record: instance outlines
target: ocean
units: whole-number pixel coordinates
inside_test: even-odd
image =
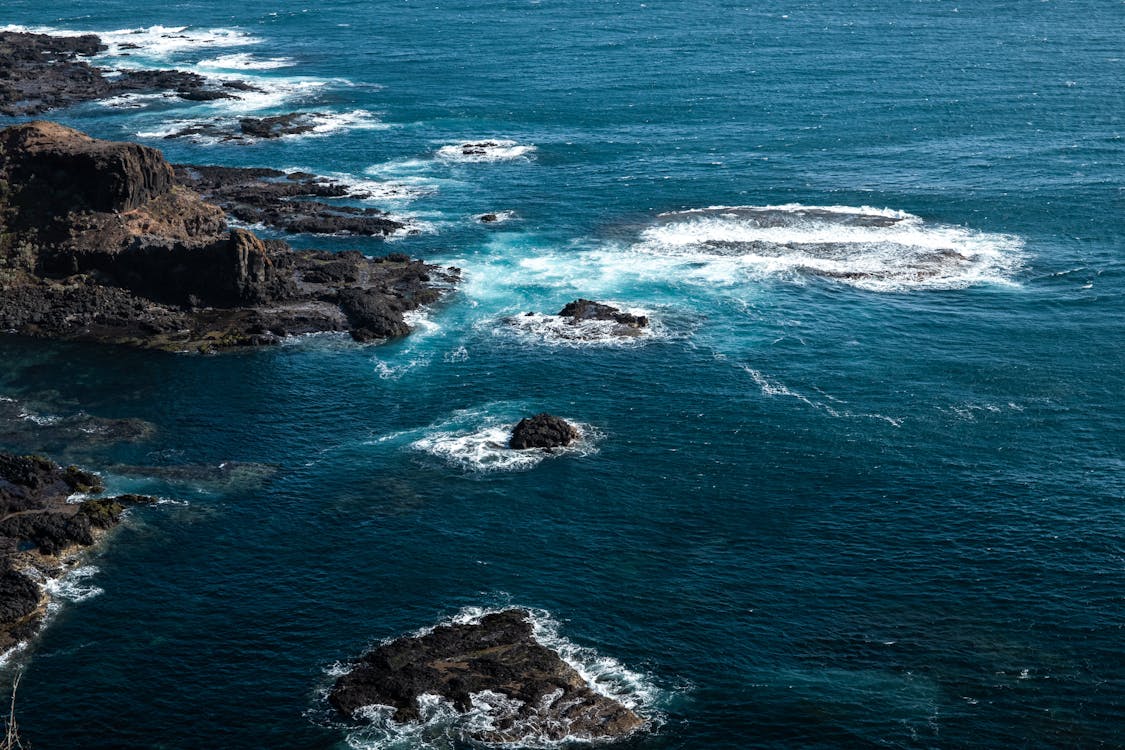
[[[16,718],[33,748],[455,748],[465,743],[440,715],[419,728],[342,721],[324,700],[340,664],[375,643],[467,613],[513,605],[534,609],[543,637],[652,721],[622,748],[1125,748],[1125,223],[1125,4],[1107,1],[822,0],[586,2],[576,0],[176,2],[5,0],[0,25],[100,34],[109,45],[103,65],[181,69],[253,82],[260,90],[232,103],[137,95],[53,112],[48,116],[98,137],[157,145],[174,162],[302,169],[354,184],[356,201],[408,218],[408,231],[390,239],[294,236],[293,246],[407,253],[465,271],[457,291],[416,318],[411,337],[371,347],[338,335],[305,336],[271,348],[210,357],[0,337],[0,396],[20,405],[3,426],[4,449],[39,452],[102,471],[111,490],[156,494],[169,502],[137,510],[82,570],[57,584],[54,612],[42,635],[3,667],[22,671]],[[164,136],[190,125],[294,111],[319,113],[313,133],[250,144]],[[581,296],[649,315],[652,329],[640,338],[569,337],[546,316]],[[544,410],[577,422],[584,434],[576,447],[551,455],[514,454],[500,446],[512,423]],[[136,442],[60,439],[48,427],[81,414],[149,421],[153,434]]]

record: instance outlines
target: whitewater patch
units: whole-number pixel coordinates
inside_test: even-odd
[[[612,320],[575,320],[569,317],[532,312],[522,313],[478,322],[475,326],[501,338],[512,338],[522,343],[574,348],[623,348],[640,346],[660,338],[666,338],[667,334],[659,322],[653,319],[651,311],[643,308],[620,305],[609,302],[627,314],[649,317],[649,325],[642,328],[632,328]]]
[[[593,426],[569,420],[578,430],[579,438],[567,446],[550,450],[536,449],[515,450],[507,446],[510,436],[521,415],[526,416],[532,412],[507,403],[476,409],[459,410],[449,419],[422,429],[401,431],[382,436],[366,443],[372,445],[401,442],[409,450],[429,455],[465,472],[483,474],[497,472],[528,471],[549,458],[566,456],[579,457],[596,454],[603,435]]]
[[[393,722],[393,710],[383,706],[369,706],[357,712],[357,717],[369,723],[360,728],[328,718],[324,723],[348,730],[347,745],[358,750],[390,750],[394,748],[409,748],[421,750],[452,750],[458,747],[482,745],[472,735],[490,731],[504,718],[514,716],[522,705],[518,701],[490,691],[471,694],[471,708],[461,714],[446,699],[433,695],[424,695],[419,700],[421,721],[414,723]],[[646,721],[643,730],[656,730],[666,721],[662,708],[669,697],[651,675],[628,668],[618,660],[600,653],[592,648],[577,645],[562,635],[560,623],[546,610],[529,608],[535,641],[554,652],[580,675],[592,691],[616,701],[634,711]],[[577,735],[553,741],[542,738],[541,726],[533,718],[515,725],[515,733],[524,735],[518,744],[500,743],[486,745],[492,747],[552,748],[609,744],[607,740],[592,740]],[[468,607],[432,626],[418,630],[411,636],[423,637],[438,627],[454,624],[476,624],[487,615],[500,612],[505,608]],[[326,678],[333,681],[347,671],[347,665],[335,664],[325,670]],[[328,690],[326,686],[320,696],[326,697]]]
[[[199,61],[197,68],[224,71],[268,70],[290,67],[297,63],[290,58],[284,57],[262,58],[255,57],[252,53],[233,53]]]
[[[137,133],[138,137],[158,139],[182,139],[205,145],[228,143],[251,143],[327,136],[342,132],[370,130],[383,130],[389,127],[374,114],[366,110],[358,109],[345,112],[313,112],[301,113],[298,124],[309,128],[300,133],[287,133],[271,138],[259,138],[242,132],[239,117],[219,116],[192,118],[180,118],[167,120],[154,127]],[[239,92],[241,104],[231,104],[236,100],[223,100],[222,109],[256,111],[260,108],[248,98],[264,96],[269,97],[276,96],[278,92],[263,94],[246,94]],[[142,98],[129,95],[102,102],[108,106],[136,107],[155,100],[150,94]],[[264,103],[263,108],[271,107],[275,102]]]
[[[867,291],[898,292],[916,289],[956,289],[985,283],[1013,285],[1012,277],[1021,267],[1023,242],[1017,237],[931,222],[902,211],[864,207],[788,205],[713,207],[659,215],[657,224],[643,231],[629,251],[667,265],[666,271],[680,270],[687,279],[723,286],[771,276],[796,280],[810,276],[831,279]]]
[[[55,36],[77,36],[95,33],[107,47],[97,58],[140,56],[163,60],[181,53],[202,49],[241,47],[259,44],[264,40],[238,29],[228,28],[201,28],[190,26],[155,26],[110,30],[78,30],[47,26],[34,26],[8,25],[1,28],[5,31],[44,34]]]
[[[536,150],[536,146],[521,144],[513,140],[483,140],[464,142],[444,146],[438,149],[437,154],[440,159],[462,162],[476,163],[510,161],[527,158]]]

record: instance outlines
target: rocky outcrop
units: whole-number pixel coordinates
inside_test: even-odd
[[[440,269],[398,254],[372,259],[355,252],[294,251],[284,242],[260,239],[249,231],[228,228],[224,212],[181,183],[158,150],[134,144],[99,141],[54,123],[32,122],[0,131],[0,329],[40,336],[112,342],[175,350],[200,350],[272,343],[284,335],[324,331],[350,331],[362,341],[408,334],[403,313],[434,301],[457,277],[457,269]],[[268,190],[260,195],[261,204],[285,201]]]
[[[288,136],[305,134],[315,130],[319,121],[327,117],[323,113],[313,112],[295,112],[259,118],[245,117],[236,120],[220,117],[197,121],[164,136],[166,140],[186,138],[201,138],[214,139],[226,143],[251,143],[261,140],[270,140]]]
[[[578,672],[553,651],[535,640],[528,612],[517,608],[483,616],[477,623],[441,625],[423,636],[405,637],[379,646],[354,663],[349,672],[337,680],[329,695],[329,702],[344,715],[352,716],[362,707],[381,704],[394,710],[394,720],[403,723],[420,721],[418,699],[423,695],[436,695],[448,700],[459,713],[472,709],[474,697],[486,691],[503,696],[511,701],[495,710],[490,728],[477,726],[468,730],[473,740],[491,743],[531,743],[556,742],[571,739],[602,740],[624,737],[643,727],[646,720],[620,702],[594,691]]]
[[[213,86],[203,77],[194,73],[175,70],[149,70],[121,69],[109,77],[106,70],[92,66],[80,58],[93,56],[106,49],[96,35],[66,37],[20,32],[0,31],[0,115],[15,116],[37,115],[55,108],[132,93],[149,93],[165,91],[187,100],[202,101],[235,97],[234,90],[253,88],[239,81]]]
[[[613,321],[626,328],[639,329],[648,327],[649,323],[647,316],[640,316],[631,314],[609,305],[590,300],[580,298],[565,305],[556,315],[563,317],[570,318],[572,323],[595,320]]]
[[[541,413],[532,417],[521,419],[512,432],[508,447],[520,450],[536,448],[548,450],[566,446],[579,438],[580,434],[575,426],[563,419],[547,413]]]
[[[372,208],[327,203],[312,198],[363,198],[367,196],[337,182],[313,175],[258,168],[175,165],[175,175],[178,183],[193,190],[240,221],[252,224],[260,224],[292,233],[343,234],[386,236],[406,230],[406,224],[389,217],[385,212]]]
[[[92,499],[72,504],[66,499],[74,493],[95,493],[103,490],[99,477],[74,467],[62,467],[43,457],[0,453],[0,654],[34,634],[45,612],[47,594],[40,582],[62,574],[76,551],[94,544],[103,533],[117,524],[127,505],[153,502],[152,498],[137,495]]]

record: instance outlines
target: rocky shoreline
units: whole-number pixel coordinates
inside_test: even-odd
[[[113,71],[93,66],[83,58],[92,58],[107,48],[96,35],[60,36],[0,30],[0,69],[5,73],[0,79],[0,116],[34,116],[57,108],[134,93],[153,93],[164,92],[188,101],[207,101],[237,98],[237,91],[258,91],[244,81],[230,81],[214,84],[199,74],[177,70],[147,70],[125,69]]]
[[[229,227],[225,212],[183,184],[158,150],[137,144],[100,141],[55,123],[39,121],[0,130],[0,329],[35,336],[122,344],[174,351],[202,351],[277,343],[287,335],[346,330],[359,342],[406,336],[411,330],[402,314],[439,300],[459,277],[458,269],[436,267],[398,253],[371,259],[357,252],[298,251],[277,240],[262,240],[249,231]],[[310,190],[333,192],[338,189],[311,178],[283,183],[266,182],[260,169],[247,188],[246,172],[224,172],[205,186],[267,215],[279,222],[351,222],[372,232],[402,226],[383,217],[315,205],[305,208],[287,200]],[[180,169],[181,180],[204,187],[202,175],[219,173]]]
[[[362,719],[363,709],[383,705],[393,710],[393,720],[400,723],[416,723],[423,719],[418,704],[423,695],[438,696],[463,715],[484,703],[492,720],[485,726],[466,726],[469,739],[487,743],[533,743],[585,740],[601,741],[624,738],[644,727],[647,720],[621,702],[593,689],[584,677],[555,651],[536,641],[529,611],[515,608],[483,615],[478,621],[440,625],[422,635],[404,637],[378,646],[351,664],[349,671],[338,679],[329,693],[329,703],[345,716]]]
[[[34,636],[46,616],[50,599],[45,582],[61,576],[76,566],[83,550],[95,544],[118,523],[127,506],[156,502],[153,498],[135,495],[69,501],[76,494],[100,493],[104,489],[98,477],[73,466],[63,467],[43,457],[0,453],[0,654],[5,654]]]

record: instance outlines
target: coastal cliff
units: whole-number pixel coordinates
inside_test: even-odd
[[[436,301],[458,276],[457,270],[439,268],[399,254],[370,259],[357,252],[296,251],[280,240],[262,240],[249,231],[229,227],[223,209],[203,200],[195,191],[176,181],[176,173],[159,151],[139,144],[99,141],[62,125],[39,121],[0,130],[0,328],[34,336],[108,342],[179,351],[276,343],[282,336],[323,331],[348,331],[361,342],[409,334],[403,313]]]

